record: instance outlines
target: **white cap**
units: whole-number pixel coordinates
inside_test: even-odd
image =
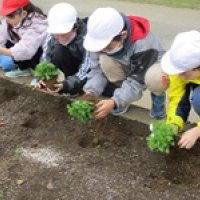
[[[87,26],[87,33],[84,42],[84,46],[88,51],[95,52],[101,51],[103,49],[111,42],[113,38],[119,34],[122,30],[124,26],[124,22],[122,17],[118,11],[117,11],[113,8],[108,7],[106,8],[99,8],[95,10],[89,18]]]
[[[186,32],[180,33],[176,36],[172,45],[170,49],[163,57],[161,61],[161,66],[164,72],[170,75],[171,74],[179,74],[193,69],[199,66],[200,66],[200,32],[196,31],[189,31],[191,32]]]
[[[76,22],[77,18],[77,12],[75,8],[71,5],[67,3],[58,3],[51,8],[48,14],[47,20],[48,24],[47,32],[53,34],[62,34],[67,33],[71,31],[73,27]]]

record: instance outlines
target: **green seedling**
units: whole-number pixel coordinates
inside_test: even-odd
[[[176,126],[168,124],[164,121],[154,121],[150,126],[151,133],[150,134],[147,138],[147,143],[149,148],[153,151],[157,151],[162,153],[169,154],[170,152],[170,148],[174,146],[175,144],[175,138],[178,134],[178,129]]]
[[[0,191],[0,200],[3,200],[4,195],[3,197],[3,193],[4,192]]]
[[[51,63],[44,61],[46,62],[42,62],[37,65],[34,71],[34,76],[41,79],[45,81],[51,80],[55,77],[58,76],[59,72],[59,71],[55,65]]]
[[[85,100],[77,100],[70,104],[72,105],[67,105],[67,109],[70,116],[72,116],[72,117],[80,122],[86,123],[87,122],[93,119],[93,115],[95,104],[89,101]]]
[[[15,152],[15,156],[18,157],[22,154],[22,152],[21,148],[16,148]]]

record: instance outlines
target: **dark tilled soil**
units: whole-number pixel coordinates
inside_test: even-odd
[[[0,200],[117,200],[149,200],[164,199],[177,200],[184,199],[188,200],[195,199],[200,199],[200,151],[198,143],[193,150],[189,151],[180,150],[176,148],[167,157],[158,153],[153,153],[148,150],[146,143],[146,137],[149,131],[147,126],[136,121],[131,121],[117,117],[110,117],[104,121],[94,121],[89,124],[79,124],[68,116],[66,110],[66,106],[69,101],[63,97],[57,97],[40,93],[5,80],[0,80],[0,118],[8,121],[8,124],[0,127]]]

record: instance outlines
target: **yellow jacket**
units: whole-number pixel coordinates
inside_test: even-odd
[[[184,126],[184,125],[187,120],[191,108],[190,99],[190,94],[193,88],[194,88],[199,85],[200,87],[200,78],[195,80],[185,81],[181,79],[180,78],[178,75],[173,75],[169,76],[170,81],[170,85],[168,91],[169,104],[167,116],[167,122],[171,124],[177,124],[180,129],[181,130]],[[198,122],[197,124],[199,128],[200,126],[200,122]]]

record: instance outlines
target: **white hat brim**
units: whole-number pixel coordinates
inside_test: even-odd
[[[93,52],[98,52],[102,51],[105,47],[107,47],[112,40],[112,38],[105,40],[98,40],[93,38],[88,35],[86,35],[84,41],[83,45],[86,50]]]
[[[161,67],[163,71],[167,74],[172,75],[179,74],[185,72],[185,70],[179,68],[175,65],[174,64],[171,60],[170,55],[170,51],[169,51],[167,52],[166,52],[162,58],[161,63]]]
[[[50,26],[47,28],[47,32],[51,34],[63,34],[67,33],[71,31],[73,27],[73,25],[71,25],[65,26],[67,25],[63,26],[64,25],[60,26],[56,25],[54,26]]]

